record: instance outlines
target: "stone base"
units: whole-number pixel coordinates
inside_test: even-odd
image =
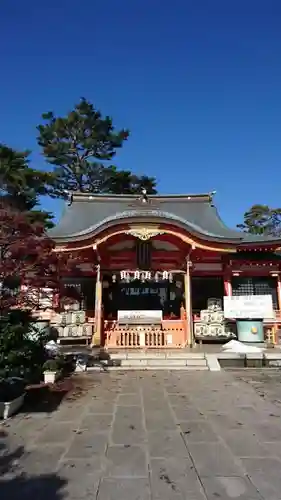
[[[5,420],[7,419],[14,414],[20,409],[24,402],[25,394],[22,394],[22,395],[15,399],[9,402],[0,402],[0,418],[2,418]]]

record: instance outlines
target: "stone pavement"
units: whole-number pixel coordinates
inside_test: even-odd
[[[94,382],[88,392],[78,400],[64,402],[53,414],[34,414],[16,417],[0,427],[2,438],[0,445],[0,500],[34,499],[65,500],[212,500],[238,499],[243,500],[281,500],[281,406],[258,394],[253,386],[230,372],[135,372],[97,373],[83,375]]]

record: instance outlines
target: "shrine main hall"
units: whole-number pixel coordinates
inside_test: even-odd
[[[235,295],[270,295],[276,315],[281,307],[280,266],[281,262],[279,254],[281,240],[249,234],[228,228],[222,221],[214,204],[213,194],[185,195],[147,195],[144,190],[142,195],[100,195],[76,192],[71,195],[60,221],[49,233],[56,245],[56,251],[77,256],[77,269],[61,277],[60,299],[55,310],[55,320],[61,339],[84,339],[92,345],[102,345],[108,348],[170,347],[177,348],[188,346],[199,340],[225,340],[236,337],[235,321],[224,318],[223,297]]]

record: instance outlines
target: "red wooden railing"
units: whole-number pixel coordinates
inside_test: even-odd
[[[158,326],[145,326],[123,325],[119,325],[117,321],[112,321],[104,320],[104,343],[106,348],[165,348],[169,347],[174,348],[181,348],[185,346],[185,338],[184,321],[180,320],[165,320]]]

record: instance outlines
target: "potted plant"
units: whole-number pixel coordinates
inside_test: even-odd
[[[45,383],[49,383],[54,384],[57,379],[60,372],[60,367],[58,361],[55,359],[50,359],[45,362],[43,366],[44,380]]]
[[[11,377],[0,380],[0,418],[7,419],[12,415],[23,405],[25,394],[25,383],[23,379],[16,377]]]

